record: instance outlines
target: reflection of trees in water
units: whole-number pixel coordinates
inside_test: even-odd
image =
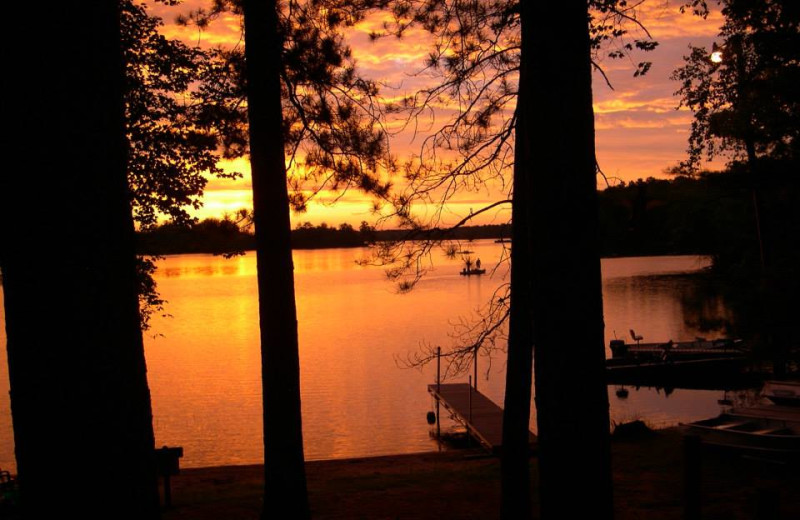
[[[653,275],[634,277],[626,282],[637,286],[639,291],[645,293],[666,293],[680,303],[681,318],[686,327],[700,332],[717,333],[730,337],[753,337],[757,329],[751,317],[750,306],[745,304],[750,300],[745,293],[746,289],[725,283],[722,279],[707,272]],[[611,283],[606,283],[607,289],[615,286]]]
[[[743,334],[741,327],[742,322],[727,301],[725,291],[720,282],[703,273],[689,275],[671,276],[680,288],[678,296],[680,300],[684,323],[689,326],[703,332],[721,331],[727,337],[737,337]]]
[[[645,341],[690,340],[697,336],[719,337],[734,334],[735,321],[722,294],[704,286],[702,280],[693,274],[680,273],[608,278],[604,283],[604,298],[607,312],[606,325],[616,338],[621,331],[627,331],[629,325],[644,335]]]
[[[788,370],[796,370],[800,353],[794,320],[798,307],[794,292],[785,288],[795,283],[790,275],[766,285],[748,281],[727,281],[722,277],[709,272],[686,275],[687,282],[680,294],[681,305],[686,324],[701,330],[722,330],[729,337],[738,337],[746,339],[753,345],[753,353],[757,359],[769,360],[780,364],[788,363]]]
[[[739,389],[734,391],[726,392],[725,395],[731,401],[731,406],[735,408],[745,408],[754,406],[759,404],[763,399],[760,392],[760,388],[752,388],[748,389]]]

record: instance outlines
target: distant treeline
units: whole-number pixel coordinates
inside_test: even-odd
[[[659,179],[649,178],[607,188],[599,193],[599,237],[603,256],[632,256],[682,254],[715,254],[719,248],[719,239],[731,232],[743,232],[744,221],[750,214],[747,195],[732,177],[726,174],[708,174],[699,178],[679,177],[672,179]],[[739,230],[729,229],[732,225]]]
[[[241,228],[232,220],[211,218],[192,224],[183,224],[165,223],[148,230],[138,233],[138,250],[139,254],[156,255],[191,253],[203,253],[226,254],[255,249],[255,240],[253,234]],[[410,234],[405,230],[377,230],[364,221],[358,229],[345,223],[335,227],[323,223],[317,226],[305,222],[292,231],[292,244],[294,249],[310,249],[352,247],[362,247],[375,242],[397,240],[401,240],[410,237],[421,238],[420,234]],[[510,224],[498,225],[471,226],[448,232],[447,237],[456,240],[468,240],[510,237]]]
[[[228,219],[207,219],[193,224],[179,224],[168,222],[137,233],[137,252],[146,255],[159,255],[193,253],[207,253],[222,254],[253,249],[255,244],[253,235],[242,230],[236,222]]]
[[[679,254],[710,254],[722,261],[728,256],[741,257],[743,243],[756,241],[751,189],[746,175],[730,172],[706,174],[696,178],[680,177],[667,180],[650,178],[608,188],[599,192],[599,238],[602,256],[629,256]],[[189,226],[167,223],[139,234],[139,250],[141,254],[222,253],[255,249],[254,236],[229,219],[207,219]],[[403,230],[377,230],[363,221],[358,229],[346,223],[338,226],[302,224],[292,231],[293,248],[300,249],[346,247],[359,247],[375,242],[408,238],[410,232]],[[437,236],[460,240],[510,238],[510,224],[464,227],[448,233],[436,232]],[[763,211],[769,213],[772,199],[778,197],[762,186]],[[419,233],[411,238],[422,238]]]
[[[800,176],[792,163],[762,160],[758,178],[754,179],[745,166],[737,165],[722,173],[707,173],[693,178],[682,176],[669,180],[646,179],[602,190],[599,195],[601,249],[604,256],[625,256],[699,253],[713,255],[716,269],[727,272],[752,271],[759,262],[759,242],[757,220],[761,223],[761,248],[768,264],[777,268],[779,263],[796,263],[800,230]],[[758,215],[754,208],[754,199],[758,200]]]

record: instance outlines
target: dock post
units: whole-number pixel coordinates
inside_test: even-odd
[[[477,371],[478,353],[478,349],[477,344],[474,350],[473,363],[473,369],[474,373],[473,377],[474,381],[474,388],[477,392],[478,369]]]
[[[472,395],[473,391],[472,382],[472,376],[469,377],[469,378],[468,411],[468,418],[471,425],[472,422]]]
[[[468,424],[470,425],[473,423],[472,418],[472,396],[473,390],[472,383],[473,385],[472,376],[469,376],[469,382],[468,387],[469,391],[468,396]],[[467,426],[468,443],[471,445],[471,436],[469,426]]]
[[[437,349],[437,371],[436,382],[437,386],[436,409],[436,427],[437,441],[441,442],[440,441],[441,437],[440,426],[440,398],[441,368],[441,348],[440,345]]]

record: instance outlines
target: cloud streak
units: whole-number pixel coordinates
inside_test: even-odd
[[[715,11],[706,19],[678,12],[679,2],[648,1],[637,8],[637,16],[659,45],[654,52],[637,54],[632,59],[614,60],[605,59],[600,62],[613,86],[613,90],[606,86],[604,78],[599,73],[594,73],[594,99],[598,161],[606,174],[625,180],[665,175],[664,170],[684,159],[691,114],[685,110],[677,111],[678,99],[672,95],[679,86],[668,77],[681,64],[690,44],[710,46],[722,23],[721,13]],[[351,46],[360,73],[383,84],[385,96],[396,100],[430,84],[436,79],[424,72],[426,57],[431,50],[432,38],[421,29],[411,29],[403,38],[387,37],[372,41],[369,33],[382,31],[385,14],[375,14],[350,29],[345,36]],[[192,46],[237,45],[240,40],[240,23],[236,17],[228,14],[199,35],[196,29],[177,26],[174,21],[177,14],[208,6],[205,0],[188,0],[177,9],[154,3],[150,9],[165,20],[164,35],[182,39]],[[206,191],[204,215],[221,210],[231,211],[250,203],[249,180],[249,176],[239,181],[211,180]],[[336,218],[353,223],[367,218],[370,204],[353,192],[330,209],[314,204],[300,220],[337,222]],[[393,153],[400,159],[419,151],[419,144],[425,134],[448,117],[448,106],[439,106],[436,122],[420,121],[421,133],[414,138],[413,125],[398,134],[392,142]],[[633,78],[636,62],[645,60],[652,61],[654,65],[645,77]],[[250,172],[245,160],[231,165],[240,171]],[[468,203],[475,206],[483,200],[472,193]],[[490,190],[485,193],[487,201],[496,194]],[[396,120],[389,125],[394,129],[400,128]],[[459,201],[458,207],[468,205]]]

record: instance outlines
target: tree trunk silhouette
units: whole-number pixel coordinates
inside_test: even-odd
[[[0,191],[2,249],[0,255],[3,278],[11,400],[16,455],[23,518],[147,519],[159,517],[158,490],[154,462],[152,418],[138,308],[133,224],[126,178],[126,147],[122,98],[123,72],[118,5],[114,2],[92,1],[74,4],[10,6],[15,20],[36,20],[36,53],[17,47],[8,70],[14,70],[13,92],[4,99],[4,117],[14,129],[8,152],[25,160],[24,168],[3,173]]]
[[[511,304],[509,312],[509,327],[507,367],[503,419],[503,446],[501,462],[502,502],[502,519],[507,520],[530,519],[532,514],[529,460],[529,430],[531,399],[533,343],[533,324],[531,292],[532,277],[531,264],[532,260],[530,190],[532,175],[528,127],[532,121],[530,90],[531,83],[530,70],[527,60],[531,57],[529,21],[530,7],[521,2],[521,50],[520,73],[516,112],[515,145],[515,157],[513,177],[511,270]]]
[[[604,349],[601,281],[597,229],[596,173],[587,2],[538,4],[534,15],[532,6],[522,3],[522,52],[515,156],[511,300],[502,472],[504,518],[530,518],[530,503],[527,446],[530,395],[531,345],[533,349],[539,449],[541,519],[580,517],[589,503],[599,518],[613,518],[607,392],[604,375]]]
[[[290,232],[289,208],[283,139],[281,94],[282,42],[278,32],[277,1],[247,0],[243,2],[245,26],[245,50],[249,124],[257,261],[262,358],[263,409],[265,461],[264,504],[263,518],[292,518],[301,520],[310,517],[307,495],[302,436],[297,325]]]
[[[526,96],[535,106],[525,105],[532,113],[525,131],[529,134],[531,179],[529,192],[533,254],[531,263],[534,325],[535,394],[539,442],[541,519],[578,517],[590,503],[596,518],[613,518],[607,386],[605,382],[605,357],[601,275],[597,232],[598,218],[588,15],[586,1],[574,0],[565,3],[547,3],[537,6],[536,16],[526,18],[530,37],[529,48],[536,51],[527,55],[532,80],[526,87]]]

